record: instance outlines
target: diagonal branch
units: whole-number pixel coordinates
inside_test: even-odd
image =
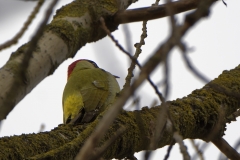
[[[169,16],[169,14],[167,11],[167,4],[165,4],[161,5],[152,7],[147,7],[135,9],[126,10],[126,11],[117,12],[114,17],[114,22],[117,24],[121,24],[134,22],[150,20],[161,18]],[[178,0],[180,1],[172,2],[170,5],[170,6],[173,11],[174,12],[170,14],[176,14],[180,13],[194,9],[196,9],[200,1],[201,0]]]
[[[219,138],[219,139],[212,140],[212,143],[223,153],[230,159],[235,160],[240,159],[240,154],[226,142],[223,138]]]
[[[0,44],[0,51],[11,46],[12,45],[17,43],[18,41],[22,36],[28,28],[29,26],[32,22],[42,6],[45,1],[46,0],[39,0],[38,3],[30,15],[27,20],[24,24],[20,31],[10,40],[7,41],[2,44]]]

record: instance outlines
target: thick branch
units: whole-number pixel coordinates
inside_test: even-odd
[[[169,112],[173,123],[179,134],[182,135],[183,139],[189,138],[194,139],[206,139],[214,130],[216,137],[222,137],[225,129],[226,121],[216,130],[215,126],[218,125],[219,119],[224,119],[240,108],[239,99],[235,97],[211,87],[211,83],[240,94],[240,65],[234,69],[230,71],[224,71],[219,77],[212,81],[201,89],[196,90],[186,97],[169,102]],[[50,132],[9,137],[0,138],[0,158],[22,159],[31,157],[35,159],[70,159],[75,157],[82,145],[101,119],[97,119],[96,121],[84,126],[80,126],[62,125]],[[150,109],[145,107],[140,111],[127,112],[125,111],[120,114],[116,119],[105,135],[99,146],[102,146],[122,125],[127,129],[107,150],[104,154],[104,158],[122,158],[142,150],[149,150],[150,140],[154,133],[159,113],[164,109],[161,105]],[[171,143],[174,131],[172,128],[172,123],[168,120],[160,137],[157,141],[157,147],[160,148]],[[219,111],[224,112],[223,117]]]

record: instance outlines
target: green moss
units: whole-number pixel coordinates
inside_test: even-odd
[[[100,1],[102,8],[106,9],[104,10],[106,11],[111,15],[115,14],[118,10],[117,3],[115,0],[102,0]]]
[[[74,56],[77,51],[88,42],[93,42],[105,36],[106,34],[99,26],[99,21],[98,23],[99,18],[107,16],[112,15],[118,10],[116,2],[112,0],[104,1],[98,1],[98,0],[90,2],[86,0],[82,0],[80,1],[75,1],[65,6],[58,10],[56,15],[54,17],[53,21],[46,27],[46,31],[50,31],[53,32],[63,40],[67,44],[70,54],[69,56]]]
[[[175,129],[181,133],[185,137],[189,138],[193,138],[197,137],[203,139],[209,136],[212,131],[216,130],[216,126],[220,125],[217,131],[216,135],[220,137],[223,135],[225,128],[225,123],[226,117],[237,109],[236,107],[239,103],[238,97],[234,101],[234,92],[239,93],[239,88],[240,84],[239,77],[239,66],[234,70],[228,71],[224,71],[219,77],[211,82],[200,90],[196,90],[186,97],[171,102],[171,107],[169,108],[172,118],[174,122]]]
[[[111,158],[115,155],[116,157],[114,158],[124,158],[126,155],[133,154],[135,150],[135,147],[139,145],[140,141],[139,132],[140,132],[135,122],[135,118],[133,113],[132,112],[126,113],[128,112],[123,111],[123,113],[116,119],[114,123],[110,128],[105,136],[103,141],[101,141],[100,146],[106,142],[109,139],[117,132],[119,128],[128,126],[128,128],[126,128],[123,134],[117,138],[111,146],[104,154],[104,158]]]
[[[56,15],[55,14],[54,19],[58,18],[71,17],[80,17],[84,15],[87,11],[89,4],[90,4],[88,0],[82,0],[80,1],[74,1],[68,5],[62,7],[61,9],[57,10]]]

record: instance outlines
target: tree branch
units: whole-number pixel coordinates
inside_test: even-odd
[[[173,14],[176,14],[194,9],[196,9],[200,1],[201,0],[178,0],[180,1],[173,2],[170,4],[165,4],[157,6],[151,7],[147,7],[135,9],[132,9],[124,11],[117,12],[114,17],[114,22],[117,24],[121,24],[135,22],[149,20],[158,19],[156,18],[161,18],[169,16],[169,14],[166,9],[167,5],[171,5],[170,6],[173,11],[172,15]]]
[[[218,139],[214,139],[212,142],[216,147],[230,159],[235,160],[240,159],[240,154],[233,148],[222,138],[216,138]]]
[[[229,95],[214,89],[208,84],[201,89],[196,90],[186,97],[172,101],[167,102],[169,105],[169,114],[175,127],[177,132],[185,139],[189,138],[194,139],[206,139],[211,131],[215,130],[219,118],[224,119],[240,108],[238,99]],[[100,122],[105,115],[101,114],[95,121],[89,124],[73,126],[71,125],[61,125],[50,132],[46,132],[37,134],[32,134],[9,137],[4,137],[0,139],[0,157],[3,159],[20,159],[32,157],[34,159],[69,159],[74,158],[91,133]],[[123,111],[115,120],[98,145],[98,147],[104,146],[107,141],[118,131],[121,126],[125,126],[126,130],[121,136],[117,138],[109,148],[104,152],[103,157],[107,159],[114,158],[123,158],[131,155],[136,152],[149,149],[150,139],[155,132],[159,113],[163,112],[163,106],[159,106],[148,109],[150,108],[145,107],[140,111],[137,110],[132,112]],[[234,89],[234,92],[240,93],[240,65],[232,70],[223,72],[219,77],[210,82],[223,87]],[[171,144],[173,139],[174,130],[172,130],[172,125],[168,119],[160,137],[156,140],[158,148]],[[225,124],[221,124],[216,133],[215,137],[218,138],[222,137],[225,129]],[[223,118],[219,111],[219,110],[225,113]]]

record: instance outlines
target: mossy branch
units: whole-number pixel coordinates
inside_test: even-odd
[[[172,127],[172,123],[177,131],[184,139],[188,138],[195,139],[209,140],[209,135],[214,135],[213,139],[215,139],[223,136],[228,117],[240,108],[240,102],[239,98],[240,92],[240,65],[234,69],[229,71],[224,71],[220,76],[209,83],[202,88],[194,91],[186,97],[172,101],[167,102],[169,105],[169,112],[172,122],[167,119],[167,121],[160,137],[157,141],[157,148],[160,148],[171,143],[174,132],[175,132]],[[18,136],[6,137],[0,138],[0,157],[3,159],[29,159],[30,157],[33,159],[73,159],[87,138],[101,119],[102,114],[100,117],[90,124],[73,126],[71,125],[61,125],[49,132],[45,132],[36,134],[25,134]],[[121,158],[130,156],[135,152],[143,150],[148,150],[150,145],[150,139],[154,133],[159,113],[161,113],[163,106],[157,106],[149,109],[145,107],[140,111],[123,111],[115,120],[113,124],[105,135],[99,146],[102,146],[122,125],[126,128],[125,132],[113,142],[113,144],[105,151],[103,158]],[[236,96],[234,96],[215,87],[217,86],[229,91]]]

